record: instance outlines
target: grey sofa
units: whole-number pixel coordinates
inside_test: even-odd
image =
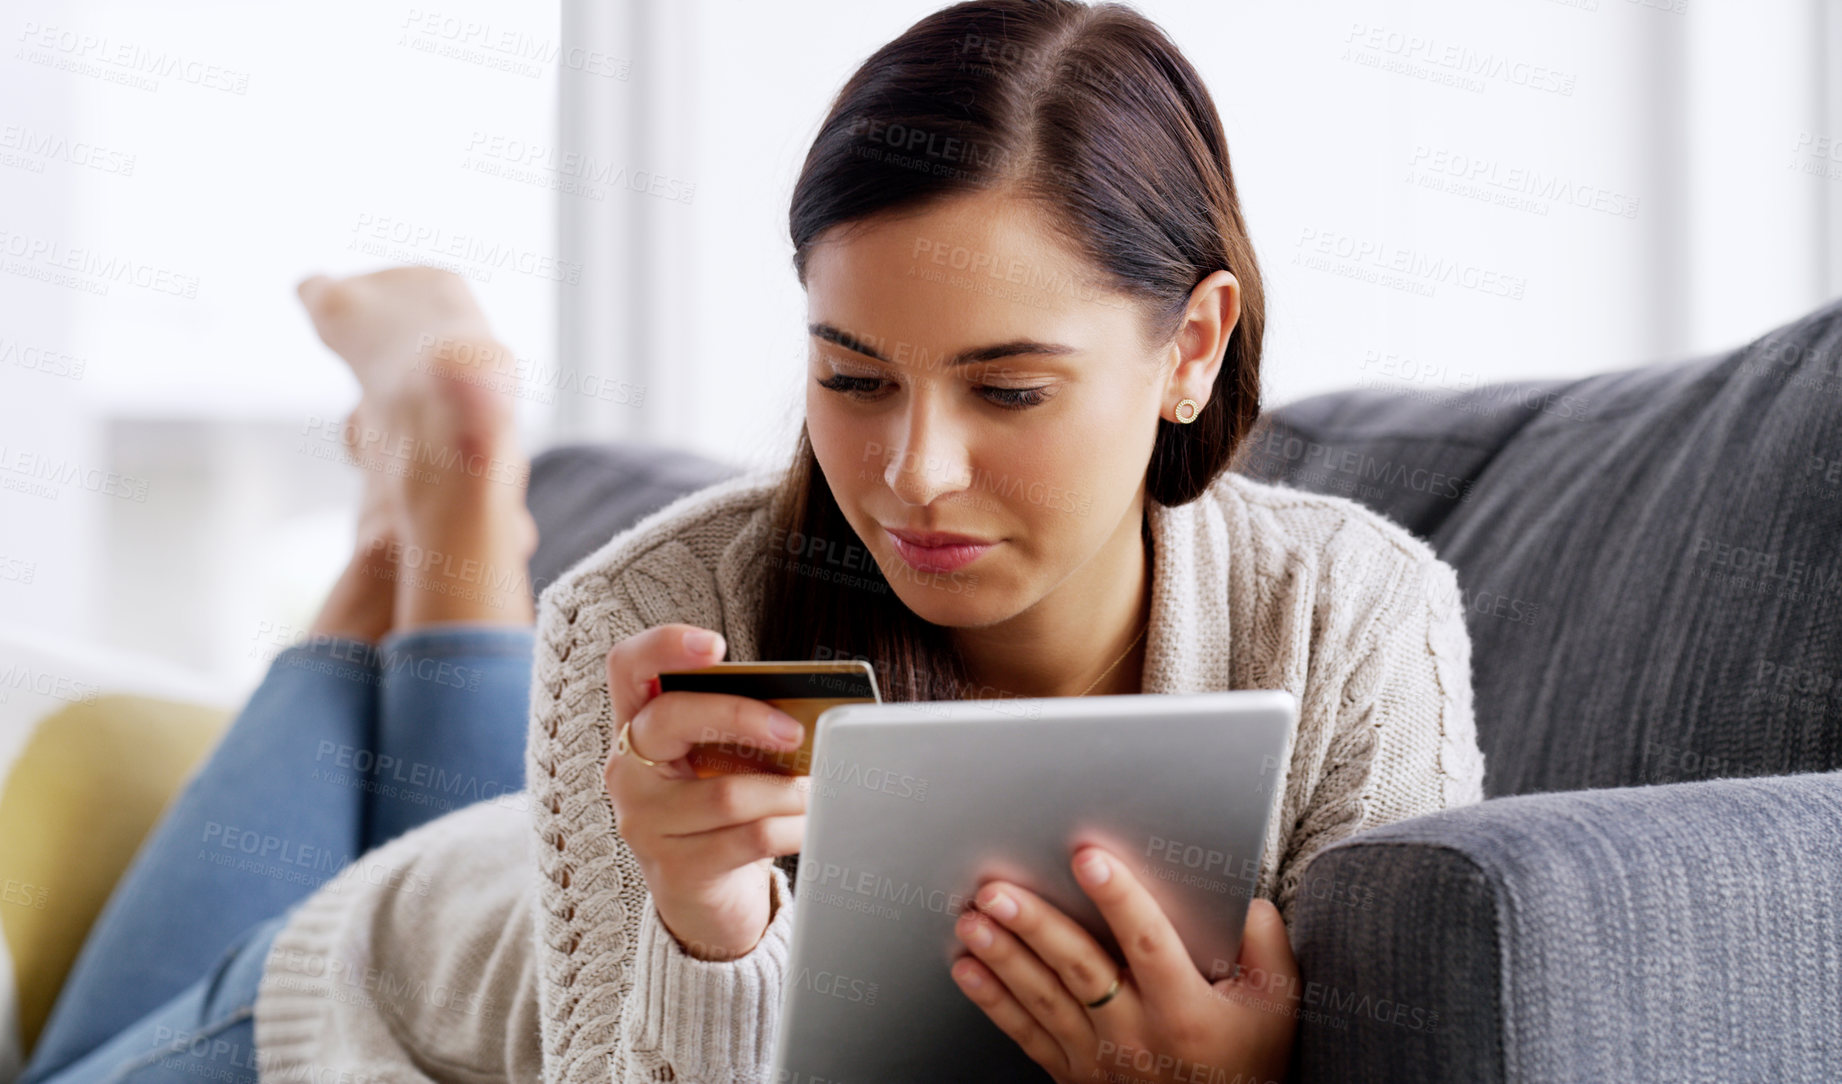
[[[1520,381],[1458,391],[1387,387],[1322,394],[1268,411],[1235,467],[1255,477],[1360,500],[1422,536],[1457,570],[1472,638],[1478,730],[1487,765],[1485,803],[1368,830],[1316,858],[1290,932],[1303,969],[1295,1081],[1842,1081],[1842,300],[1730,352],[1568,380]],[[735,469],[696,457],[619,445],[554,449],[534,464],[530,497],[544,535],[532,567],[540,587],[636,518]]]

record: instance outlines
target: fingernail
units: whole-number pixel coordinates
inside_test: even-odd
[[[989,946],[993,939],[991,931],[986,922],[975,919],[970,922],[962,925],[962,935],[965,942],[975,948],[983,949]]]
[[[982,986],[983,980],[976,970],[969,968],[964,968],[955,973],[959,981],[964,985],[970,988],[976,989]]]
[[[697,653],[711,653],[719,650],[722,640],[720,635],[710,630],[702,629],[697,629],[686,633],[683,639],[683,645],[686,650]]]
[[[1001,892],[994,892],[987,902],[981,904],[979,908],[1000,921],[1008,922],[1016,917],[1019,909],[1017,903],[1009,896]]]
[[[776,739],[786,743],[797,743],[803,738],[803,728],[802,724],[788,715],[778,712],[774,712],[770,720],[770,731]]]
[[[1082,883],[1090,887],[1102,885],[1110,879],[1110,867],[1104,858],[1097,855],[1091,855],[1076,865],[1076,875]]]

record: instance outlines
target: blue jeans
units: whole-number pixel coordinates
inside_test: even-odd
[[[297,905],[357,856],[445,812],[522,789],[533,632],[528,628],[447,623],[389,635],[378,645],[324,637],[280,652],[243,710],[143,843],[88,936],[17,1084],[73,1084],[90,1081],[253,1082],[258,1078],[252,1028],[256,992],[270,944]]]

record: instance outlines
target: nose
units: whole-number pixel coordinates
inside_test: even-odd
[[[944,494],[966,488],[970,480],[969,460],[964,434],[936,401],[940,390],[937,381],[918,381],[911,395],[896,440],[887,446],[888,454],[884,469],[884,481],[896,495],[906,503],[925,506]]]

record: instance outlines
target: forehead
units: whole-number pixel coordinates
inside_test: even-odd
[[[1103,286],[1099,271],[1061,237],[1033,203],[991,191],[946,200],[927,209],[853,223],[827,233],[814,247],[807,262],[808,315],[811,321],[829,323],[867,339],[943,351],[1014,336],[1094,340],[1137,329],[1133,311]]]

